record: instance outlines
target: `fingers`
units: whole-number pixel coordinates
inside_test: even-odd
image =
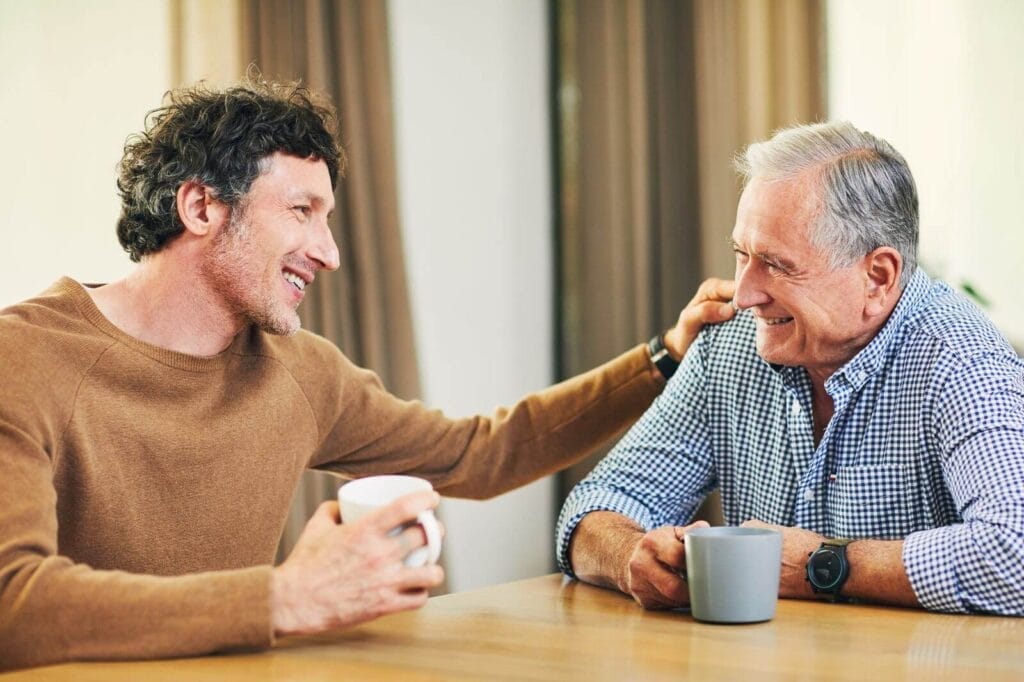
[[[736,311],[732,304],[715,301],[705,301],[701,303],[690,304],[683,312],[687,327],[698,329],[705,324],[723,322],[732,318]]]
[[[434,491],[418,491],[398,498],[391,503],[363,517],[362,521],[379,531],[385,533],[396,527],[401,526],[415,519],[422,510],[435,509],[440,500],[440,496]]]
[[[641,540],[641,548],[661,563],[670,568],[678,570],[685,565],[684,545],[676,535],[674,526],[666,526],[647,533]]]
[[[641,565],[630,563],[630,595],[642,606],[649,609],[658,608],[672,608],[687,604],[689,600],[687,585],[678,572],[669,569],[658,562],[648,562]]]
[[[400,556],[404,558],[417,548],[427,545],[427,537],[422,528],[418,523],[407,527],[395,537],[399,546]]]
[[[680,313],[676,325],[664,335],[665,344],[677,360],[683,357],[694,339],[704,325],[724,322],[733,318],[736,311],[731,302],[735,289],[735,281],[712,278],[704,281],[690,302]]]
[[[443,569],[437,565],[428,565],[423,567],[411,568],[404,567],[399,571],[395,573],[383,593],[383,599],[374,615],[384,615],[389,613],[420,608],[425,604],[429,596],[429,590],[440,585],[443,581],[444,575]]]
[[[628,565],[629,592],[637,602],[646,608],[670,608],[689,603],[688,586],[679,574],[685,564],[685,547],[681,540],[683,527],[666,526],[647,533],[638,541]]]
[[[684,535],[690,531],[699,528],[707,528],[711,526],[707,521],[703,520],[699,520],[687,526],[680,527],[682,532],[681,534]]]
[[[433,564],[420,567],[406,568],[398,574],[394,587],[401,592],[407,592],[419,590],[427,590],[438,586],[444,581],[444,572],[441,566]]]
[[[726,280],[715,278],[708,278],[698,288],[697,293],[691,301],[691,304],[707,301],[729,302],[734,297],[736,288],[734,280]]]

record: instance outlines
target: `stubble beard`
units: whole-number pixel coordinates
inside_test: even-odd
[[[213,289],[221,298],[232,314],[267,333],[284,336],[294,335],[301,327],[301,321],[296,311],[288,308],[278,300],[275,281],[263,282],[266,271],[259,263],[263,257],[255,247],[252,238],[252,227],[248,220],[243,206],[233,208],[228,226],[216,236],[212,250],[203,268],[204,276]]]

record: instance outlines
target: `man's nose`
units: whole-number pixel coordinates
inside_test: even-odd
[[[738,309],[745,309],[768,303],[770,298],[764,289],[761,274],[755,262],[751,261],[744,264],[737,264],[735,276],[736,288],[733,301]]]
[[[324,221],[320,226],[312,243],[307,252],[308,257],[316,262],[324,269],[330,271],[338,270],[340,263],[339,251],[328,222]]]

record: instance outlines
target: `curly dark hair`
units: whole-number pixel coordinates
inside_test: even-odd
[[[145,254],[156,252],[185,229],[176,210],[176,192],[182,184],[193,179],[210,187],[221,201],[235,209],[262,170],[260,162],[277,151],[326,162],[334,189],[345,166],[344,152],[337,138],[334,110],[315,93],[297,83],[281,84],[250,78],[221,92],[201,84],[167,92],[164,106],[147,113],[144,132],[129,136],[118,169],[117,185],[122,202],[122,212],[117,224],[117,238],[135,263]]]

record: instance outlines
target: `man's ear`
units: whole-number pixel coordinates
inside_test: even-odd
[[[865,303],[865,315],[872,317],[889,313],[894,305],[900,294],[899,282],[902,271],[902,258],[898,251],[890,247],[879,247],[866,255],[864,263],[865,285],[866,298]]]
[[[186,230],[196,236],[205,236],[212,230],[216,231],[224,222],[230,218],[230,210],[228,206],[217,199],[211,188],[194,180],[188,180],[178,188],[176,195],[176,208],[180,219]]]

